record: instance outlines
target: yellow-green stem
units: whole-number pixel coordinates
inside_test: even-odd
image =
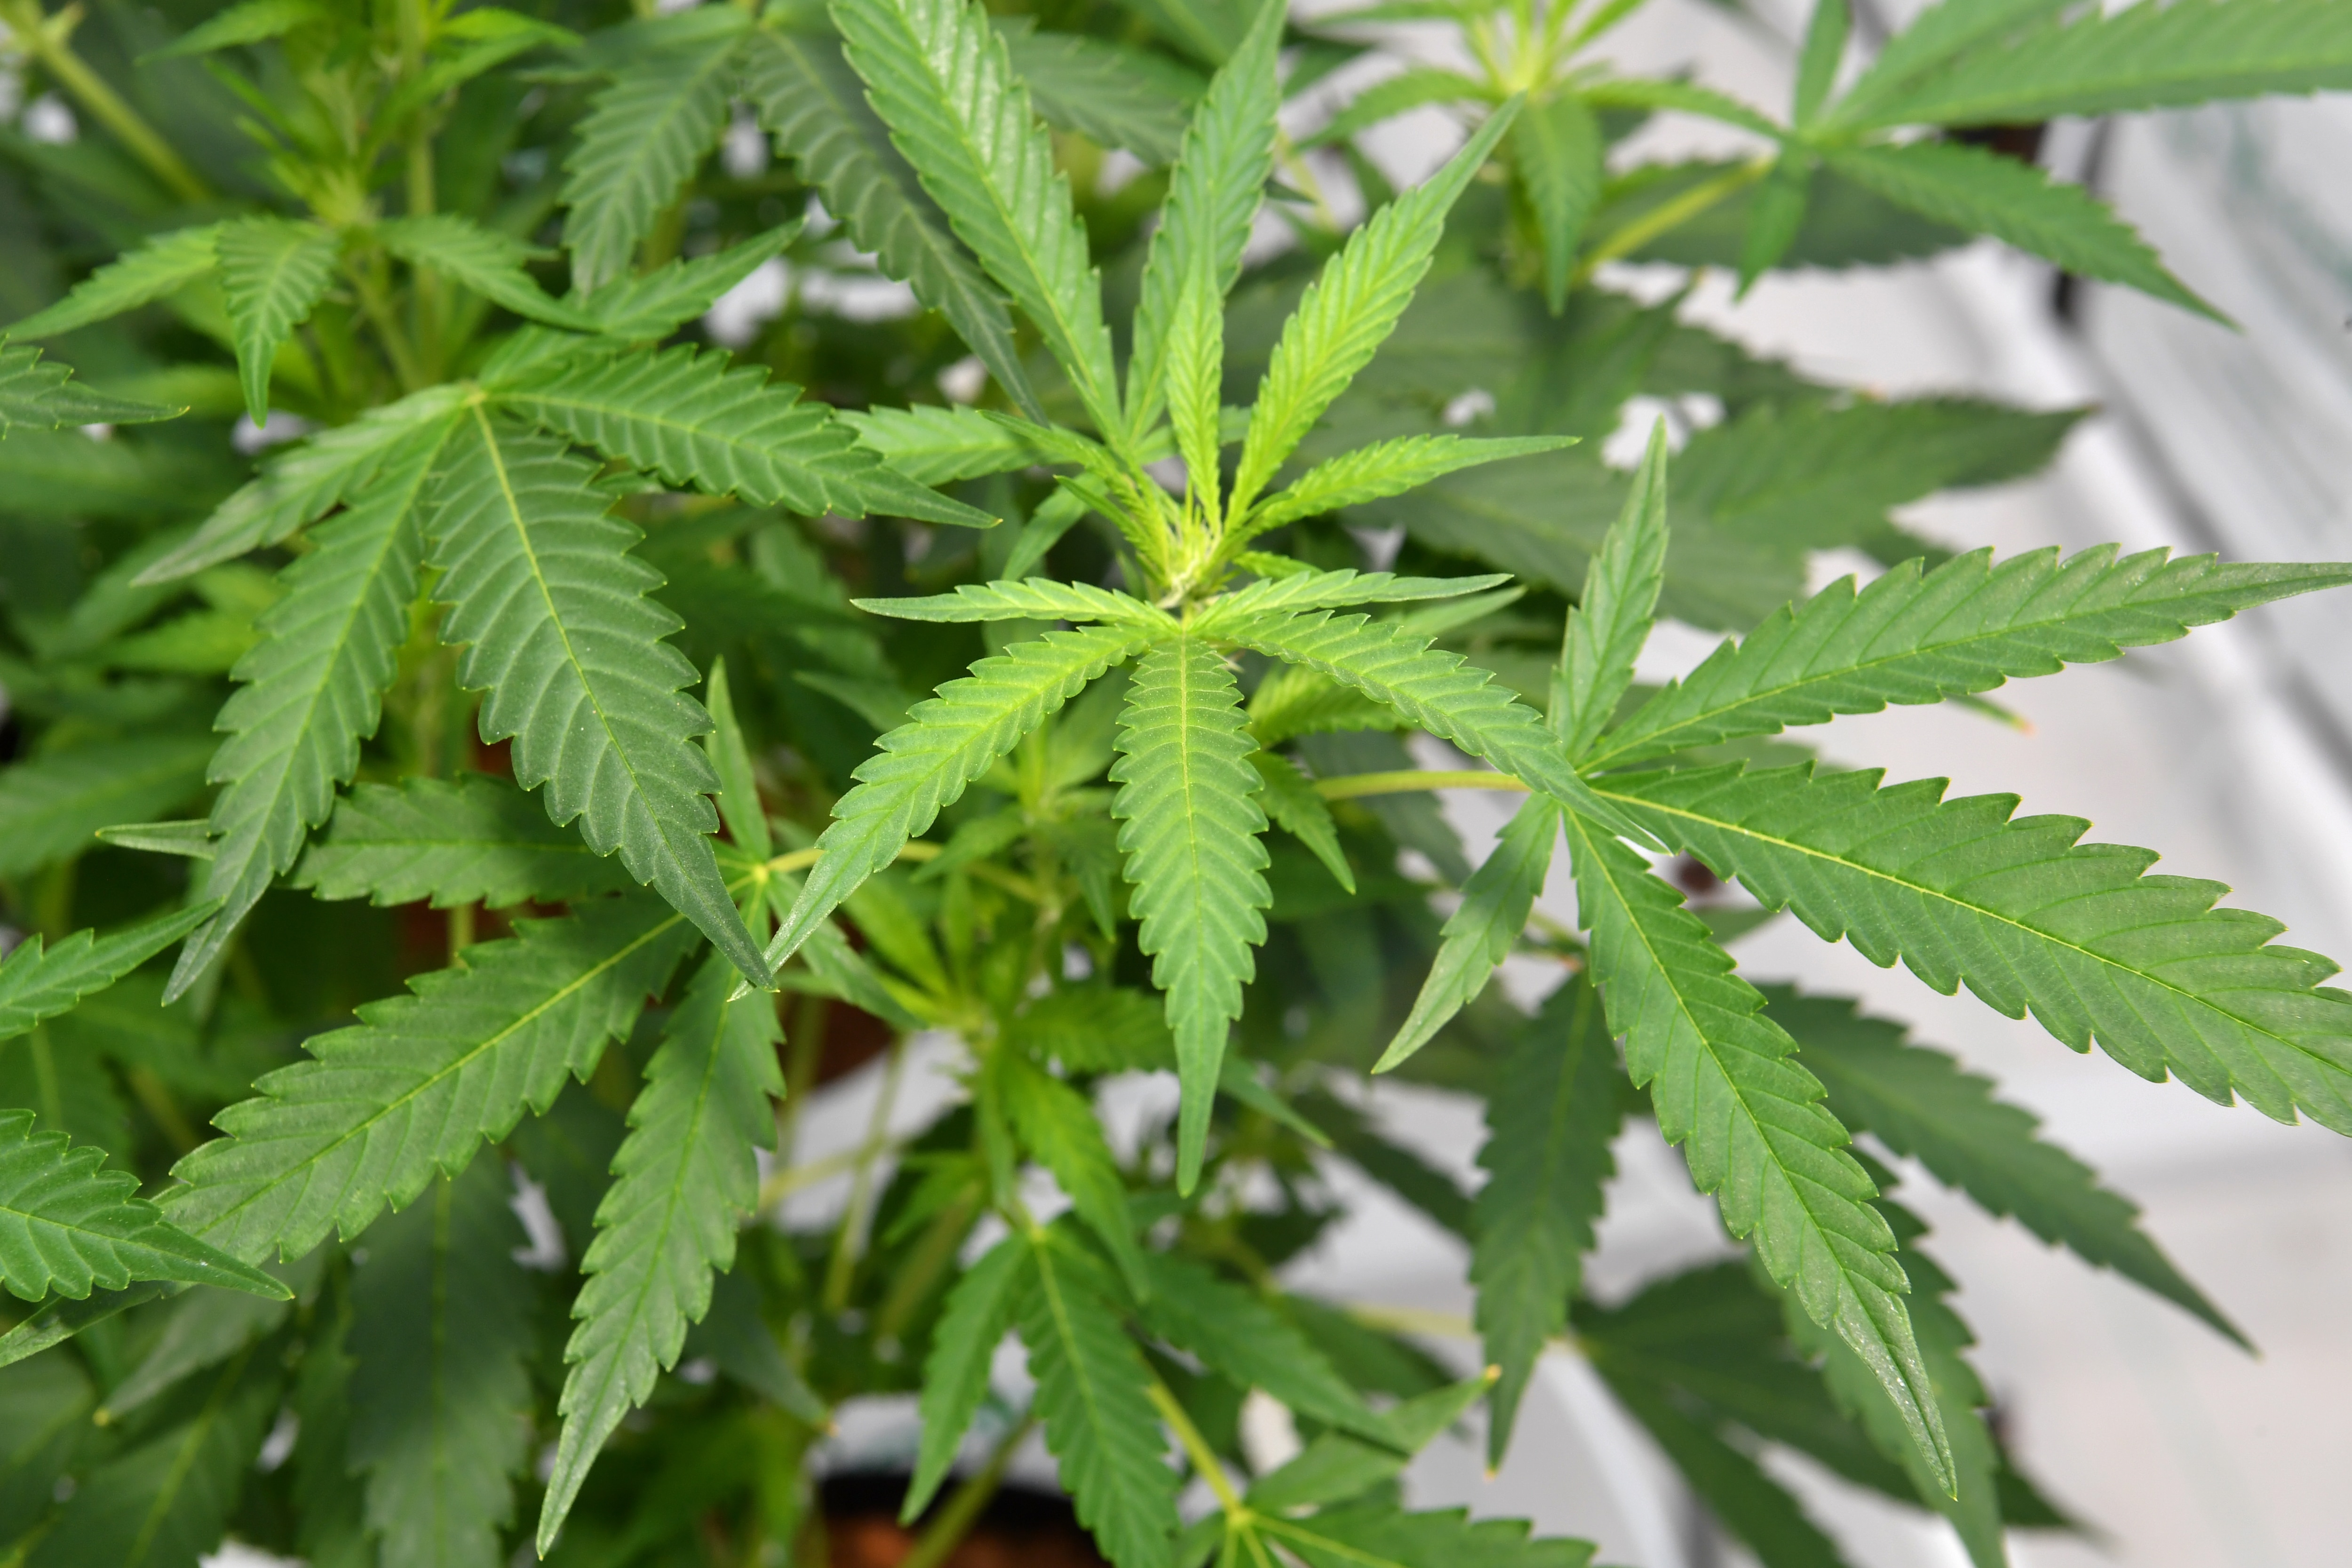
[[[1630,254],[1764,177],[1772,166],[1775,159],[1768,154],[1699,184],[1637,217],[1600,242],[1590,251],[1572,275],[1571,284],[1587,283],[1600,266]]]
[[[1165,1384],[1155,1377],[1146,1394],[1176,1436],[1181,1447],[1228,1516],[1235,1521],[1245,1519],[1248,1512],[1217,1456]]]
[[[1316,782],[1314,788],[1325,800],[1350,799],[1374,795],[1448,788],[1465,788],[1527,792],[1531,786],[1511,775],[1490,770],[1427,771],[1403,770],[1340,776]]]
[[[154,129],[74,52],[65,39],[70,22],[52,32],[50,21],[33,0],[13,0],[0,12],[17,45],[26,50],[67,92],[105,125],[116,138],[184,202],[202,203],[213,200],[213,192]]]
[[[939,1568],[968,1534],[999,1489],[1014,1453],[1036,1425],[1034,1415],[1015,1425],[995,1447],[982,1468],[961,1483],[919,1537],[898,1568]]]

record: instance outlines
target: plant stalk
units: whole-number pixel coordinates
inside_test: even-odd
[[[56,19],[44,16],[36,0],[10,0],[0,13],[16,42],[25,48],[69,95],[105,125],[122,144],[182,200],[195,205],[214,200],[214,192],[163,138],[68,46],[66,37],[79,19],[78,6],[70,6]]]
[[[1465,770],[1444,771],[1402,770],[1347,775],[1315,782],[1315,792],[1326,800],[1349,799],[1373,795],[1449,788],[1463,788],[1528,792],[1531,786],[1513,776],[1494,770]]]
[[[1600,266],[1628,255],[1764,177],[1776,161],[1769,156],[1759,158],[1696,186],[1644,214],[1598,243],[1571,274],[1571,286],[1588,283]]]

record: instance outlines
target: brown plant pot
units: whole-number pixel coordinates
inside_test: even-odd
[[[973,1528],[945,1560],[942,1568],[1108,1568],[1066,1497],[1016,1487],[1003,1487],[994,1494]],[[828,1478],[821,1486],[830,1568],[897,1568],[911,1552],[921,1531],[921,1522],[910,1528],[897,1522],[908,1478],[898,1474],[852,1473]]]

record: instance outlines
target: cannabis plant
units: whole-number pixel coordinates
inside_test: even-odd
[[[1574,1568],[1589,1547],[1403,1503],[1404,1466],[1478,1407],[1498,1463],[1541,1354],[1583,1354],[1726,1527],[1775,1568],[1838,1555],[1756,1458],[1771,1443],[1948,1519],[1987,1568],[2009,1527],[2070,1524],[2002,1453],[1943,1276],[1879,1156],[1896,1156],[2238,1337],[2110,1192],[1980,1079],[1841,1000],[1749,986],[1722,944],[1771,912],[2206,1098],[2352,1132],[2352,1005],[2274,923],[2015,802],[1818,769],[1784,731],[1897,703],[1955,702],[2352,579],[2352,567],[1935,550],[1888,509],[2038,468],[2073,421],[1956,397],[1887,404],[1811,382],[1609,286],[1619,258],[1765,271],[1925,256],[1982,235],[2211,315],[2091,195],[1974,143],[1971,127],[2352,85],[2352,32],[2335,0],[2182,0],[2110,15],[2060,0],[1944,0],[1860,65],[1843,0],[1814,8],[1786,120],[1683,80],[1623,78],[1595,52],[1636,5],[1408,0],[1305,23],[1230,0],[1059,1],[1027,17],[950,0],[512,9],[428,0],[247,0],[232,7],[0,5],[47,132],[0,137],[0,563],[10,758],[0,771],[0,892],[21,939],[0,976],[0,1279],[24,1305],[0,1341],[0,1547],[16,1564],[192,1564],[226,1534],[319,1565],[824,1562],[824,1440],[845,1401],[919,1395],[903,1510],[928,1568],[971,1531],[1034,1432],[1109,1563]],[[1352,1164],[1468,1242],[1481,1374],[1459,1380],[1380,1309],[1289,1290],[1283,1270],[1342,1215],[1329,1164]],[[1625,1119],[1653,1117],[1746,1253],[1600,1304],[1580,1284]],[[1383,1132],[1360,1091],[1367,1069],[1483,1100],[1489,1129],[1475,1196]],[[1475,73],[1412,65],[1296,142],[1277,117],[1387,21],[1454,23]],[[1471,121],[1466,143],[1423,184],[1396,192],[1351,139],[1399,109],[1441,102]],[[1623,166],[1609,151],[1657,112],[1711,115],[1759,139],[1744,161]],[[847,1155],[804,1153],[812,1091],[878,1053],[879,1109]],[[1431,794],[1453,786],[1525,795],[1493,853],[1472,868]],[[1634,683],[1658,615],[1731,634],[1685,680]],[[919,1035],[950,1065],[954,1103],[909,1134],[890,1110]],[[1094,1090],[1126,1074],[1172,1074],[1166,1109],[1113,1139]],[[1248,1393],[1287,1408],[1305,1447],[1253,1474],[1239,1433]],[[1850,545],[1886,569],[1803,596],[1807,552]],[[1759,910],[1686,910],[1674,866],[1738,881]],[[1531,1016],[1487,982],[1516,953],[1557,977]],[[1579,928],[1533,912],[1563,844]],[[771,321],[740,313],[780,268],[793,286]],[[849,1193],[821,1224],[794,1197],[832,1177]],[[1601,439],[1629,423],[1647,450],[1615,468]],[[903,286],[905,310],[830,302]],[[994,1381],[1010,1334],[1029,1384]]]

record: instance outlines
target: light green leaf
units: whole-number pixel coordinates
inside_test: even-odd
[[[1762,274],[1779,265],[1792,248],[1804,224],[1815,173],[1814,162],[1801,153],[1782,156],[1755,187],[1739,250],[1738,295],[1742,297]]]
[[[41,364],[41,350],[26,345],[0,345],[0,440],[16,429],[46,431],[69,425],[147,423],[172,418],[186,411],[110,396],[72,380],[72,370],[58,363]]]
[[[189,57],[277,38],[306,24],[325,19],[327,15],[314,0],[240,0],[198,24],[168,45],[141,56],[138,63]]]
[[[600,855],[618,848],[624,865],[688,916],[752,983],[766,985],[770,975],[721,882],[709,837],[719,824],[709,796],[718,782],[692,739],[710,727],[702,708],[679,689],[698,680],[692,665],[665,640],[679,623],[646,594],[660,578],[630,551],[641,536],[591,485],[595,468],[551,439],[499,425],[478,406],[455,436],[428,506],[439,598],[452,606],[440,629],[444,641],[466,647],[457,675],[466,689],[486,691],[478,727],[486,741],[513,737],[514,777],[527,790],[547,785],[544,805],[558,824],[578,820],[582,836]]]
[[[544,1112],[570,1075],[586,1078],[610,1040],[625,1034],[694,942],[692,927],[656,900],[637,896],[586,903],[566,920],[517,921],[517,937],[467,948],[465,967],[433,971],[411,981],[412,994],[362,1005],[359,1024],[308,1040],[309,1058],[263,1078],[257,1097],[226,1110],[215,1121],[226,1135],[201,1147],[173,1168],[184,1184],[166,1200],[173,1221],[244,1259],[301,1256],[332,1232],[356,1236],[389,1204],[404,1207],[441,1172],[463,1171],[485,1140],[503,1139],[527,1109]]]
[[[1260,500],[1248,521],[1248,533],[1255,534],[1301,518],[1404,493],[1446,474],[1496,461],[1559,449],[1575,444],[1572,437],[1468,438],[1442,434],[1402,437],[1379,441],[1319,463],[1286,488]]]
[[[588,294],[631,271],[635,250],[719,139],[727,118],[741,29],[750,26],[750,14],[738,11],[733,27],[703,27],[692,37],[678,37],[629,58],[593,100],[565,164],[567,177],[560,200],[570,209],[562,238],[572,255],[574,288]]]
[[[63,299],[6,328],[5,337],[18,342],[62,334],[98,322],[174,293],[214,271],[217,263],[216,238],[226,226],[217,224],[177,230],[155,237],[95,270]]]
[[[581,353],[541,362],[495,389],[499,405],[541,426],[678,484],[816,517],[830,512],[856,518],[873,510],[955,525],[987,527],[994,519],[908,481],[880,463],[824,405],[803,400],[792,384],[770,384],[764,368],[730,369],[726,355],[683,345],[657,353]]]
[[[215,843],[205,882],[205,898],[222,900],[220,913],[183,949],[167,995],[176,999],[210,967],[278,875],[294,865],[310,829],[329,816],[337,786],[350,779],[358,763],[361,741],[374,732],[400,648],[407,639],[423,547],[417,510],[450,426],[423,425],[383,458],[375,477],[279,576],[287,593],[261,619],[262,640],[235,668],[241,686],[222,709],[217,727],[229,732],[213,759],[207,777],[225,785],[210,815]]]
[[[188,800],[203,787],[205,764],[214,749],[210,736],[187,733],[97,742],[34,756],[0,768],[0,877],[17,877],[91,848],[97,829],[119,823],[141,821]]]
[[[1507,105],[1490,116],[1466,146],[1424,184],[1383,207],[1328,262],[1283,329],[1259,388],[1229,504],[1234,515],[1242,515],[1304,437],[1387,339],[1428,268],[1449,210],[1515,116]]]
[[[1384,1504],[1325,1509],[1306,1520],[1265,1519],[1257,1521],[1264,1532],[1312,1568],[1586,1568],[1594,1550],[1588,1542],[1566,1539],[1529,1540],[1528,1523],[1515,1520],[1471,1520],[1464,1510],[1405,1513]]]
[[[493,1160],[437,1182],[419,1201],[375,1228],[351,1285],[353,1309],[348,1450],[351,1468],[365,1477],[365,1522],[378,1542],[383,1568],[436,1568],[498,1562],[500,1529],[512,1518],[514,1480],[529,1454],[530,1368],[535,1341],[530,1277],[513,1259],[524,1235],[509,1206],[509,1190],[502,1167]]]
[[[1163,1460],[1165,1439],[1147,1393],[1152,1375],[1122,1328],[1110,1301],[1110,1279],[1072,1250],[1042,1235],[1030,1246],[1032,1263],[1018,1300],[1016,1321],[1037,1386],[1033,1408],[1045,1420],[1046,1442],[1078,1514],[1114,1568],[1166,1568],[1178,1520],[1175,1509],[1177,1475]]]
[[[1613,767],[1665,752],[1827,721],[1837,714],[1881,711],[1889,703],[1919,704],[1997,688],[2007,679],[2055,673],[2068,664],[2111,660],[2127,647],[2164,643],[2263,603],[2352,583],[2352,565],[2224,564],[2210,554],[2172,559],[2161,548],[2119,558],[2115,546],[2100,546],[2061,561],[2055,548],[2016,555],[1995,564],[1990,549],[1969,552],[1925,574],[1917,561],[1897,565],[1861,590],[1844,578],[1803,605],[1778,611],[1741,642],[1723,644],[1690,678],[1663,689],[1601,742],[1589,760],[1593,768]]]
[[[596,1235],[582,1263],[585,1278],[572,1310],[577,1324],[564,1355],[570,1366],[559,1407],[564,1423],[536,1535],[540,1552],[548,1551],[604,1441],[626,1414],[647,1398],[660,1372],[676,1365],[689,1324],[701,1321],[710,1305],[713,1276],[734,1263],[737,1230],[758,1205],[756,1150],[774,1145],[772,1101],[785,1090],[775,1048],[782,1037],[773,997],[755,991],[730,1002],[734,974],[716,954],[698,973],[646,1069],[646,1082],[629,1110],[630,1131],[613,1162],[614,1181],[598,1208]]]
[[[1400,576],[1382,572],[1360,573],[1349,568],[1332,571],[1304,571],[1260,580],[1215,600],[1197,625],[1217,628],[1263,615],[1335,608],[1355,605],[1444,599],[1478,593],[1509,581],[1502,574],[1433,578]]]
[[[1548,796],[1537,795],[1522,804],[1500,834],[1495,848],[1464,886],[1461,904],[1444,923],[1438,953],[1408,1016],[1372,1070],[1389,1071],[1411,1057],[1484,989],[1496,966],[1515,949],[1548,874],[1560,829],[1560,807]]]
[[[374,226],[373,235],[390,253],[415,267],[430,268],[515,313],[530,320],[583,331],[600,331],[602,321],[581,309],[549,298],[525,270],[523,264],[543,254],[504,233],[488,229],[462,216],[446,213],[386,219]]]
[[[2077,1052],[2096,1043],[2126,1068],[2154,1082],[2169,1073],[2216,1103],[2230,1104],[2233,1091],[2271,1118],[2292,1122],[2298,1108],[2328,1127],[2352,1132],[2352,998],[2321,984],[2337,966],[2317,954],[2271,943],[2284,927],[2254,912],[2212,907],[2228,889],[2220,883],[2144,873],[2156,855],[2122,846],[2076,844],[2089,823],[2063,816],[2016,818],[2013,795],[1943,800],[1944,780],[1879,788],[1880,772],[1821,774],[1802,766],[1751,773],[1713,768],[1611,790],[1675,843],[1742,882],[1769,908],[1788,907],[1825,940],[1843,938],[1882,967],[1901,960],[1932,987],[1948,995],[1963,982],[1985,1003],[2014,1019],[2029,1013]]]
[[[2171,5],[2127,7],[2107,16],[2093,11],[2021,29],[2014,25],[2056,7],[2002,4],[1998,14],[2007,37],[1997,37],[1988,15],[1979,47],[1947,58],[1938,68],[1909,71],[1899,90],[1854,95],[1828,119],[1841,128],[1920,123],[1956,125],[2013,123],[2193,105],[2210,100],[2352,89],[2352,17],[2331,0],[2178,0]]]
[[[1591,83],[1580,93],[1589,106],[1598,110],[1647,110],[1685,113],[1733,125],[1776,142],[1787,134],[1773,120],[1737,99],[1690,81],[1667,78],[1615,78]]]
[[[1015,72],[1027,86],[1036,110],[1049,124],[1089,138],[1102,147],[1125,149],[1150,168],[1172,163],[1192,111],[1207,85],[1197,73],[1161,56],[1082,34],[1042,30],[1008,17],[996,22]]]
[[[1148,246],[1126,388],[1128,427],[1139,441],[1156,422],[1165,394],[1167,336],[1187,283],[1197,279],[1221,300],[1234,280],[1272,164],[1279,96],[1276,51],[1282,29],[1282,7],[1265,4],[1232,58],[1218,71],[1184,132],[1159,224]]]
[[[1526,110],[1512,130],[1512,160],[1534,216],[1541,243],[1542,279],[1547,304],[1556,317],[1565,309],[1570,280],[1584,228],[1599,202],[1603,174],[1603,147],[1599,123],[1589,106],[1572,94],[1563,92]]]
[[[1971,47],[2068,8],[2071,0],[1942,0],[1926,8],[1880,49],[1866,69],[1824,118],[1832,126],[1869,123],[1879,106],[1899,96],[1916,80]]]
[[[759,792],[750,750],[737,717],[724,659],[715,660],[705,689],[715,728],[705,739],[705,746],[719,781],[719,802],[723,824],[738,847],[757,860],[768,860],[773,853],[772,838]]]
[[[524,902],[562,903],[628,889],[633,883],[619,863],[593,852],[577,834],[551,822],[542,807],[507,781],[465,774],[454,782],[413,777],[397,786],[362,783],[336,805],[323,836],[305,851],[288,882],[326,900],[366,897],[381,907],[427,900],[436,909],[478,903],[496,909]]]
[[[313,223],[255,216],[232,221],[219,229],[216,243],[222,297],[231,328],[247,414],[257,426],[267,424],[271,368],[280,349],[324,294],[333,276],[341,238],[331,230]]]
[[[1792,102],[1792,123],[1802,127],[1817,118],[1833,86],[1843,60],[1853,21],[1849,0],[1816,0],[1801,47]]]
[[[919,484],[933,485],[1008,472],[1061,459],[1031,440],[1012,422],[994,419],[975,409],[921,405],[900,408],[881,407],[839,413],[835,417],[856,433],[860,445],[879,455],[897,472]]]
[[[1273,823],[1300,840],[1350,895],[1356,891],[1355,878],[1338,839],[1336,826],[1328,805],[1298,767],[1285,756],[1261,749],[1253,752],[1250,759],[1265,786],[1259,803]]]
[[[2127,286],[2223,322],[2227,320],[2178,280],[2134,230],[2081,187],[2051,181],[2040,169],[1981,148],[1947,142],[1919,142],[1902,145],[1845,148],[1826,153],[1827,165],[1851,181],[1937,221],[1988,235],[2054,262],[2069,272]]]
[[[794,221],[706,256],[673,259],[649,274],[619,276],[574,302],[601,335],[635,342],[664,338],[688,321],[703,316],[726,294],[783,249],[800,232],[801,225]]]
[[[1025,619],[1100,621],[1153,630],[1174,630],[1175,620],[1166,612],[1121,592],[1082,583],[1063,583],[1040,576],[1025,580],[960,584],[952,593],[917,598],[853,600],[858,608],[892,618],[929,622],[984,622]]]
[[[1126,1184],[1088,1100],[1075,1089],[1016,1055],[997,1063],[1003,1102],[1022,1144],[1051,1173],[1078,1215],[1104,1243],[1131,1289],[1140,1297],[1150,1291],[1144,1255],[1137,1245]]]
[[[1198,1176],[1229,1026],[1242,1012],[1242,991],[1254,973],[1253,949],[1265,939],[1264,915],[1273,898],[1261,872],[1269,860],[1260,838],[1267,819],[1253,797],[1260,787],[1233,676],[1213,647],[1196,637],[1182,636],[1144,656],[1130,682],[1111,778],[1121,785],[1111,810],[1124,823],[1118,837],[1142,952],[1153,959],[1152,981],[1165,993],[1182,1096],[1178,1143],[1178,1188],[1189,1193]]]
[[[1433,104],[1484,103],[1492,101],[1492,94],[1485,84],[1458,71],[1432,66],[1411,66],[1364,89],[1307,140],[1307,145],[1323,145],[1344,141],[1401,114]]]
[[[1390,1444],[1396,1436],[1386,1419],[1371,1411],[1306,1334],[1255,1292],[1218,1276],[1202,1263],[1178,1254],[1153,1251],[1145,1257],[1151,1290],[1141,1315],[1154,1335],[1189,1352],[1239,1387],[1258,1389],[1310,1418]]]
[[[1089,259],[1085,227],[1071,206],[1066,180],[1055,165],[1048,134],[1034,123],[1028,93],[1011,68],[1003,40],[971,0],[839,0],[832,8],[851,63],[868,84],[870,102],[892,130],[893,139],[957,234],[1037,327],[1100,431],[1122,436],[1109,336],[1102,317],[1098,281]]]
[[[1822,1103],[1821,1084],[1794,1061],[1795,1044],[1762,1014],[1763,998],[1732,973],[1733,965],[1673,890],[1624,846],[1602,840],[1572,816],[1566,825],[1583,925],[1591,932],[1593,976],[1601,987],[1611,1028],[1623,1037],[1627,1070],[1637,1087],[1650,1087],[1660,1128],[1670,1143],[1682,1143],[1696,1186],[1716,1195],[1725,1227],[1735,1237],[1751,1237],[1766,1272],[1797,1296],[1810,1317],[1838,1332],[1885,1384],[1918,1448],[1948,1490],[1953,1475],[1950,1447],[1901,1297],[1908,1285],[1892,1256],[1895,1240],[1869,1202],[1876,1194],[1868,1175],[1844,1150],[1849,1135]]]
[[[860,249],[877,256],[886,273],[907,282],[925,306],[940,313],[1024,414],[1042,423],[1048,417],[1025,375],[1005,301],[951,232],[947,217],[927,195],[865,97],[862,82],[845,61],[836,41],[761,29],[744,45],[744,87],[762,120]],[[923,483],[943,481],[910,474]]]
[[[214,852],[208,821],[202,818],[141,824],[127,824],[100,829],[96,836],[101,842],[120,847],[202,860],[210,860]]]
[[[1204,269],[1196,269],[1185,280],[1165,335],[1166,399],[1176,444],[1185,472],[1188,507],[1200,520],[1190,525],[1213,538],[1223,530],[1219,448],[1220,393],[1223,375],[1223,306],[1215,285]]]
[[[131,1172],[106,1167],[103,1152],[87,1145],[69,1148],[65,1132],[38,1131],[31,1111],[0,1109],[0,1283],[21,1300],[37,1302],[52,1294],[80,1300],[98,1290],[121,1291],[136,1280],[215,1285],[280,1299],[289,1294],[278,1281],[169,1224],[152,1205],[134,1196],[140,1183]]]
[[[142,570],[134,581],[144,586],[166,584],[284,540],[367,487],[389,458],[429,425],[451,426],[467,396],[463,385],[449,384],[431,387],[362,414],[347,425],[328,428],[269,459],[262,475],[236,491],[209,516],[194,534]]]
[[[100,939],[89,929],[76,931],[46,949],[38,932],[27,936],[0,963],[0,1041],[24,1034],[43,1020],[69,1011],[87,997],[108,987],[209,918],[211,905],[202,905],[160,915]]]
[[[921,1516],[951,1467],[986,1391],[992,1354],[1013,1325],[1020,1298],[1032,1288],[1032,1247],[1017,1236],[999,1242],[955,1282],[933,1332],[921,1385],[919,1447],[914,1477],[908,1488],[900,1519],[908,1523]]]
[[[1087,683],[1146,646],[1146,636],[1129,626],[1099,626],[1048,633],[977,662],[969,677],[951,681],[908,712],[907,722],[878,739],[876,752],[855,771],[859,783],[834,805],[834,821],[819,840],[820,859],[767,952],[771,964],[782,964],[851,892],[935,821],[939,812]]]
[[[1612,526],[1589,567],[1580,601],[1568,614],[1560,664],[1554,679],[1549,720],[1572,759],[1588,752],[1632,684],[1636,661],[1647,639],[1664,580],[1668,540],[1665,427],[1662,419],[1653,428],[1648,448],[1618,521]]]
[[[1477,1293],[1475,1317],[1488,1364],[1498,1369],[1488,1430],[1487,1463],[1499,1468],[1512,1434],[1517,1411],[1548,1342],[1564,1327],[1614,1169],[1611,1145],[1622,1117],[1614,1047],[1597,993],[1587,978],[1573,977],[1555,990],[1522,1036],[1486,1104],[1488,1138],[1477,1159],[1491,1177],[1474,1201],[1470,1279]]]
[[[1120,0],[1120,4],[1164,38],[1212,67],[1223,64],[1239,50],[1255,13],[1250,0]]]
[[[1160,1000],[1135,989],[1097,984],[1060,987],[1035,1001],[1006,1025],[1003,1038],[1014,1047],[1054,1061],[1071,1072],[1102,1073],[1172,1068],[1174,1061],[1172,1044]]]
[[[1385,705],[1319,671],[1303,666],[1278,665],[1262,679],[1248,703],[1250,732],[1264,747],[1276,746],[1297,736],[1352,730],[1396,730],[1403,724],[1398,714]]]

